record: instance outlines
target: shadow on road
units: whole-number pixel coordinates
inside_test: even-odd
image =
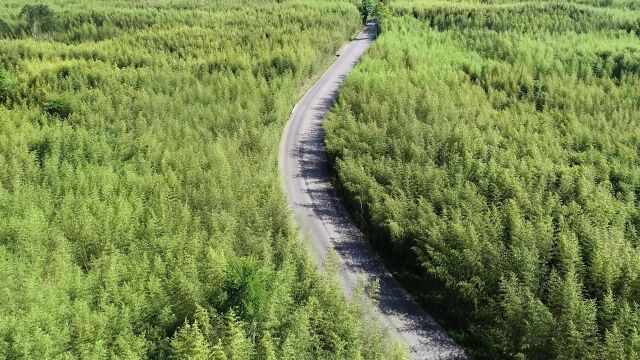
[[[345,279],[345,292],[351,293],[355,284],[353,280],[358,274],[365,274],[368,280],[377,279],[379,283],[379,291],[375,300],[378,304],[378,311],[398,332],[411,345],[410,352],[413,359],[466,359],[464,352],[429,315],[425,313],[385,268],[381,260],[352,221],[331,183],[331,175],[324,147],[323,119],[332,106],[338,94],[338,89],[348,73],[356,64],[369,43],[376,37],[375,25],[369,24],[356,40],[365,42],[347,49],[308,93],[310,98],[303,97],[291,121],[297,123],[295,139],[287,150],[286,158],[296,163],[295,170],[289,176],[293,181],[287,181],[288,190],[293,199],[299,199],[291,205],[311,213],[306,221],[320,221],[328,239],[323,238],[324,234],[311,234],[313,241],[327,241],[338,254],[343,266],[342,274]],[[300,192],[307,196],[297,196]]]

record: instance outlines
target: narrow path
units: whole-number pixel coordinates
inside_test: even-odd
[[[367,279],[378,279],[380,286],[377,309],[373,309],[375,315],[386,328],[405,343],[412,359],[467,359],[465,353],[430,316],[425,313],[391,275],[351,220],[332,186],[327,161],[324,150],[324,136],[322,122],[337,96],[340,85],[376,37],[375,24],[369,23],[357,37],[346,46],[336,60],[298,102],[284,131],[280,146],[279,163],[294,216],[304,235],[309,235],[316,260],[321,264],[331,247],[339,254],[341,268],[340,273],[346,294],[351,294],[362,275]]]

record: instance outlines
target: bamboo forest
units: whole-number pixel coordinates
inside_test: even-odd
[[[0,2],[0,359],[380,360],[465,359],[640,359],[640,0],[4,0]],[[364,250],[358,271],[345,248]],[[283,150],[297,135],[302,140],[283,156]],[[285,169],[300,171],[290,180]],[[344,221],[330,216],[344,213]]]
[[[353,217],[404,284],[477,358],[542,359],[636,359],[640,358],[640,2],[629,0],[524,1],[455,1],[399,0],[390,2],[388,15],[381,19],[381,35],[340,91],[338,103],[325,124],[327,152],[333,167],[336,184]]]
[[[41,4],[5,0],[0,6],[0,359],[401,359],[404,352],[387,340],[382,330],[370,325],[360,302],[346,302],[333,275],[317,271],[298,240],[298,233],[289,218],[276,167],[277,145],[283,125],[306,82],[319,74],[338,48],[362,25],[356,4],[340,1],[70,0],[56,0]]]

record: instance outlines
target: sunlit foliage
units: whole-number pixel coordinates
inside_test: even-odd
[[[337,180],[356,218],[389,261],[398,264],[406,279],[427,304],[443,312],[451,327],[464,331],[464,340],[481,356],[492,358],[567,359],[634,358],[640,357],[640,38],[640,15],[632,1],[513,2],[507,1],[448,2],[392,1],[393,20],[340,92],[340,99],[326,126],[328,152],[335,165]]]
[[[340,1],[316,1],[58,0],[31,12],[24,0],[6,0],[0,6],[0,312],[0,359],[120,358],[243,359],[392,358],[381,332],[364,321],[360,304],[347,305],[332,277],[318,274],[292,228],[275,164],[280,132],[306,80],[318,74],[342,43],[361,26],[356,4]]]

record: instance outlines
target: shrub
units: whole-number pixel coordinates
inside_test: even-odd
[[[62,119],[66,119],[71,114],[72,110],[72,106],[70,101],[66,99],[62,98],[58,98],[56,99],[52,99],[46,102],[43,108],[44,112],[51,116],[58,117]]]
[[[20,12],[20,17],[24,18],[31,34],[34,38],[40,34],[40,32],[47,32],[53,30],[55,23],[55,13],[50,9],[48,5],[42,4],[37,4],[33,5],[25,5]]]
[[[0,19],[0,38],[2,38],[6,36],[11,33],[11,28],[4,20]]]
[[[5,102],[10,99],[11,99],[15,96],[17,85],[17,81],[14,75],[9,72],[5,71],[0,71],[0,101]]]

